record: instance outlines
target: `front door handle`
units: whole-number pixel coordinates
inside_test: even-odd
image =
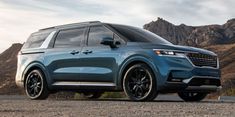
[[[79,52],[79,51],[73,50],[73,51],[69,53],[73,55],[80,53]]]
[[[88,54],[93,52],[90,50],[86,50],[81,53]]]

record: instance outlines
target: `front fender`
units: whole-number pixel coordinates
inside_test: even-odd
[[[122,83],[123,77],[122,77],[124,73],[123,73],[126,67],[130,64],[134,62],[138,62],[136,61],[146,63],[152,70],[155,76],[155,77],[156,78],[159,78],[157,77],[156,76],[158,76],[158,69],[154,64],[152,58],[147,56],[135,55],[137,56],[132,56],[124,60],[124,61],[119,70],[117,80],[116,79],[117,88],[118,90],[122,90],[123,86],[122,88]],[[157,79],[156,79],[156,81],[159,80]]]

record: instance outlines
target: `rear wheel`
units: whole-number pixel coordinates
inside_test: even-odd
[[[146,64],[140,63],[132,66],[127,70],[124,76],[123,83],[123,88],[125,93],[131,100],[136,101],[150,101],[156,98],[157,94],[156,77],[155,79],[154,75],[151,70]]]
[[[203,93],[191,92],[179,92],[178,94],[180,98],[184,100],[185,101],[189,101],[187,102],[194,101],[200,101],[204,99],[207,95],[207,93]]]
[[[101,92],[83,92],[82,94],[85,98],[92,99],[96,99],[101,97],[103,93]]]
[[[27,95],[29,98],[34,100],[39,99],[46,99],[48,97],[49,93],[46,81],[44,76],[42,72],[40,71],[42,70],[35,69],[37,70],[32,70],[27,76],[25,83],[25,91]]]

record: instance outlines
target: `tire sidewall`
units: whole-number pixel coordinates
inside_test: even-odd
[[[150,99],[148,98],[152,99],[151,98],[150,96],[154,96],[153,93],[157,91],[156,88],[157,88],[156,85],[156,78],[155,78],[153,73],[152,71],[146,64],[140,63],[141,64],[136,64],[132,66],[129,68],[128,69],[125,73],[123,80],[123,88],[125,93],[131,100],[136,101],[144,101]],[[150,86],[150,89],[144,97],[138,98],[137,98],[130,93],[127,81],[128,81],[129,77],[128,76],[129,74],[128,73],[134,69],[139,67],[144,68],[144,69],[149,76],[150,78],[150,83],[151,81],[149,88]]]
[[[40,70],[32,70],[27,76],[25,83],[25,91],[27,96],[31,99],[38,99],[42,94],[45,88],[45,81],[44,76]],[[30,94],[28,92],[27,83],[30,77],[30,75],[33,73],[37,73],[39,75],[42,82],[42,87],[39,93],[35,96],[34,97],[30,96]]]

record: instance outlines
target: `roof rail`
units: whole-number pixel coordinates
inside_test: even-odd
[[[40,29],[39,30],[39,31],[52,29],[65,27],[72,26],[76,26],[88,24],[95,23],[102,23],[99,21],[90,21],[86,22],[83,22],[73,23],[61,25],[51,27]]]
[[[49,27],[47,28],[39,29],[39,31],[45,30],[54,29],[56,27]]]

